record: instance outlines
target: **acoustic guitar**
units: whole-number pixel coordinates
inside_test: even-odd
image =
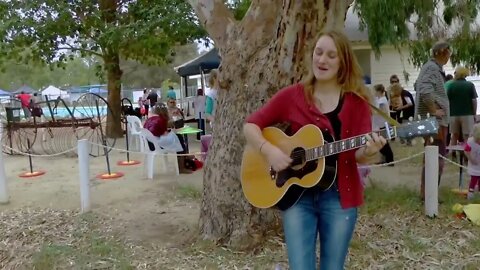
[[[278,128],[270,127],[263,129],[262,133],[266,140],[278,147],[285,153],[289,153],[292,160],[290,167],[278,172],[273,170],[264,156],[260,151],[247,145],[243,154],[241,170],[241,183],[243,192],[247,200],[254,206],[260,208],[266,208],[275,207],[284,210],[295,204],[306,189],[313,187],[324,191],[329,189],[335,181],[337,168],[335,154],[359,148],[367,143],[366,134],[337,141],[333,141],[329,134],[324,134],[316,125],[305,125],[292,136],[288,136]],[[399,126],[390,126],[386,123],[386,128],[375,132],[388,140],[395,138],[411,139],[417,137],[425,137],[437,134],[438,130],[438,124],[435,118],[431,117],[423,120],[411,121]]]

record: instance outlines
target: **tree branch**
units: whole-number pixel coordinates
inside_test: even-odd
[[[345,25],[345,20],[348,9],[352,4],[354,0],[324,0],[326,10],[326,14],[327,18],[325,28],[329,29],[333,29],[337,30],[344,31]],[[339,14],[344,14],[344,16],[339,16]]]
[[[250,36],[256,38],[255,45],[260,45],[270,41],[276,34],[278,28],[278,24],[281,18],[282,4],[283,0],[271,0],[267,1],[263,0],[253,0],[248,11],[242,20],[240,27],[244,29],[243,33]]]
[[[222,47],[226,45],[229,40],[229,37],[233,32],[236,22],[230,10],[225,5],[223,0],[188,0],[190,4],[193,8],[198,16],[201,23],[205,28],[210,36],[214,41],[217,46]]]
[[[73,45],[66,44],[65,43],[66,47],[58,47],[57,50],[58,51],[64,50],[77,51],[85,52],[89,54],[98,56],[103,58],[103,55],[100,53],[92,50],[75,47],[71,46]]]

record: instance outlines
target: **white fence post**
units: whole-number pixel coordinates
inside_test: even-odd
[[[90,211],[91,204],[90,200],[89,165],[89,161],[88,142],[85,138],[81,140],[78,140],[78,153],[79,167],[80,189],[81,213],[85,213]]]
[[[426,215],[430,217],[434,217],[438,215],[438,189],[439,167],[439,155],[438,146],[429,145],[425,147],[425,211]]]
[[[9,198],[8,191],[6,175],[5,171],[5,167],[3,157],[3,142],[1,146],[0,144],[0,203],[5,204],[9,202]],[[2,137],[3,131],[3,126],[0,122],[0,138]]]

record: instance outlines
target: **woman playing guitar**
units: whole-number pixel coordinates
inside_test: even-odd
[[[248,144],[262,153],[273,169],[278,172],[289,167],[292,161],[291,157],[263,137],[262,128],[285,122],[289,124],[288,135],[292,135],[306,124],[314,124],[328,137],[337,140],[372,132],[371,113],[368,102],[371,98],[369,91],[363,84],[361,70],[347,38],[341,33],[334,31],[321,32],[314,48],[310,73],[303,82],[289,86],[279,91],[261,108],[246,119],[244,131]],[[340,153],[335,156],[337,167],[336,179],[333,185],[325,191],[313,187],[306,190],[292,207],[282,210],[283,224],[288,254],[290,270],[316,270],[316,245],[318,234],[320,239],[320,269],[325,270],[343,269],[350,242],[357,218],[357,209],[363,202],[363,190],[356,164],[372,163],[377,153],[387,141],[382,137],[372,134],[364,147]]]

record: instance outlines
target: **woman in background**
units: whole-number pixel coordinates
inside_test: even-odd
[[[169,113],[167,107],[163,104],[158,104],[152,108],[150,117],[146,120],[144,124],[144,128],[150,131],[154,136],[158,137],[159,141],[158,142],[160,147],[172,151],[174,151],[178,154],[182,154],[186,153],[185,149],[185,145],[180,141],[180,137],[172,131],[168,129],[170,120]],[[185,156],[177,156],[177,160],[179,167],[179,172],[186,174],[192,173],[193,172],[185,167]]]
[[[389,115],[389,103],[386,97],[386,92],[385,88],[383,84],[378,84],[374,86],[375,94],[376,106],[383,111],[387,115]],[[394,155],[390,145],[387,141],[386,143],[380,151],[383,157],[383,163],[390,163],[394,161]],[[385,128],[385,120],[382,116],[378,114],[373,114],[373,130],[380,130]],[[394,164],[389,164],[389,166],[394,166]]]

